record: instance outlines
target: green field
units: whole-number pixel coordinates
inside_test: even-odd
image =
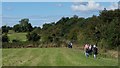
[[[88,58],[85,57],[83,51],[79,50],[80,49],[76,49],[72,48],[74,49],[62,48],[17,48],[15,49],[3,49],[2,52],[3,53],[2,56],[2,62],[3,66],[117,66],[118,64],[118,63],[117,59],[107,58],[105,58],[98,56],[97,60],[96,58],[95,60],[92,56]]]
[[[26,34],[28,33],[11,33],[13,34],[8,34],[8,36],[11,42],[14,38],[15,39],[21,41],[26,41],[27,39],[26,38]]]

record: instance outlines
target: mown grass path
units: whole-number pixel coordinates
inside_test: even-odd
[[[74,49],[64,48],[23,48],[19,49],[21,48],[18,48],[14,49],[3,49],[2,52],[2,62],[3,66],[117,66],[118,64],[118,63],[117,59],[107,58],[103,58],[98,56],[98,58],[96,59],[93,58],[93,56],[91,56],[87,58],[84,56],[84,52],[80,50],[75,49],[73,48]]]

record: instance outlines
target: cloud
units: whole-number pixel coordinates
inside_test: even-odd
[[[80,2],[82,3],[76,3],[71,6],[72,10],[77,11],[83,11],[81,12],[87,11],[91,11],[100,10],[104,10],[105,7],[108,11],[109,10],[113,10],[118,8],[118,3],[117,2],[113,2],[110,4],[111,5],[106,7],[104,5],[100,5],[100,3],[96,3],[95,1],[88,1],[88,3]]]
[[[101,7],[99,3],[95,3],[94,1],[90,1],[87,3],[83,3],[85,2],[81,3],[72,5],[71,8],[75,11],[89,11],[98,10],[102,10],[103,9],[102,5]]]

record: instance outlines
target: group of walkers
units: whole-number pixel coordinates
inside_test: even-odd
[[[94,58],[97,58],[98,50],[98,49],[96,45],[85,44],[84,46],[85,56],[88,57],[91,55],[93,55]],[[72,48],[73,45],[72,42],[69,42],[68,44],[68,48]]]
[[[88,57],[90,57],[88,56],[93,54],[94,58],[96,58],[98,53],[98,47],[97,49],[96,45],[85,44],[84,46],[85,56]]]

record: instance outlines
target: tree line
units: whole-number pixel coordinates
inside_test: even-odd
[[[47,44],[54,43],[58,46],[62,46],[59,44],[66,43],[69,41],[76,43],[80,45],[84,45],[86,43],[95,44],[100,47],[103,48],[113,49],[119,46],[120,44],[120,22],[119,24],[120,18],[120,11],[119,9],[113,10],[108,10],[104,9],[106,10],[100,11],[98,16],[94,15],[91,17],[86,18],[80,17],[79,17],[76,15],[75,15],[72,17],[62,17],[59,21],[55,22],[47,23],[43,24],[43,27],[33,27],[30,22],[29,24],[29,19],[21,19],[20,23],[13,26],[14,27],[6,26],[2,26],[2,42],[10,42],[9,41],[8,37],[7,39],[7,34],[9,30],[13,30],[18,33],[21,32],[27,32],[26,38],[27,36],[27,41],[32,41],[36,42],[36,41],[41,43],[43,44]],[[5,40],[6,38],[6,41]]]

